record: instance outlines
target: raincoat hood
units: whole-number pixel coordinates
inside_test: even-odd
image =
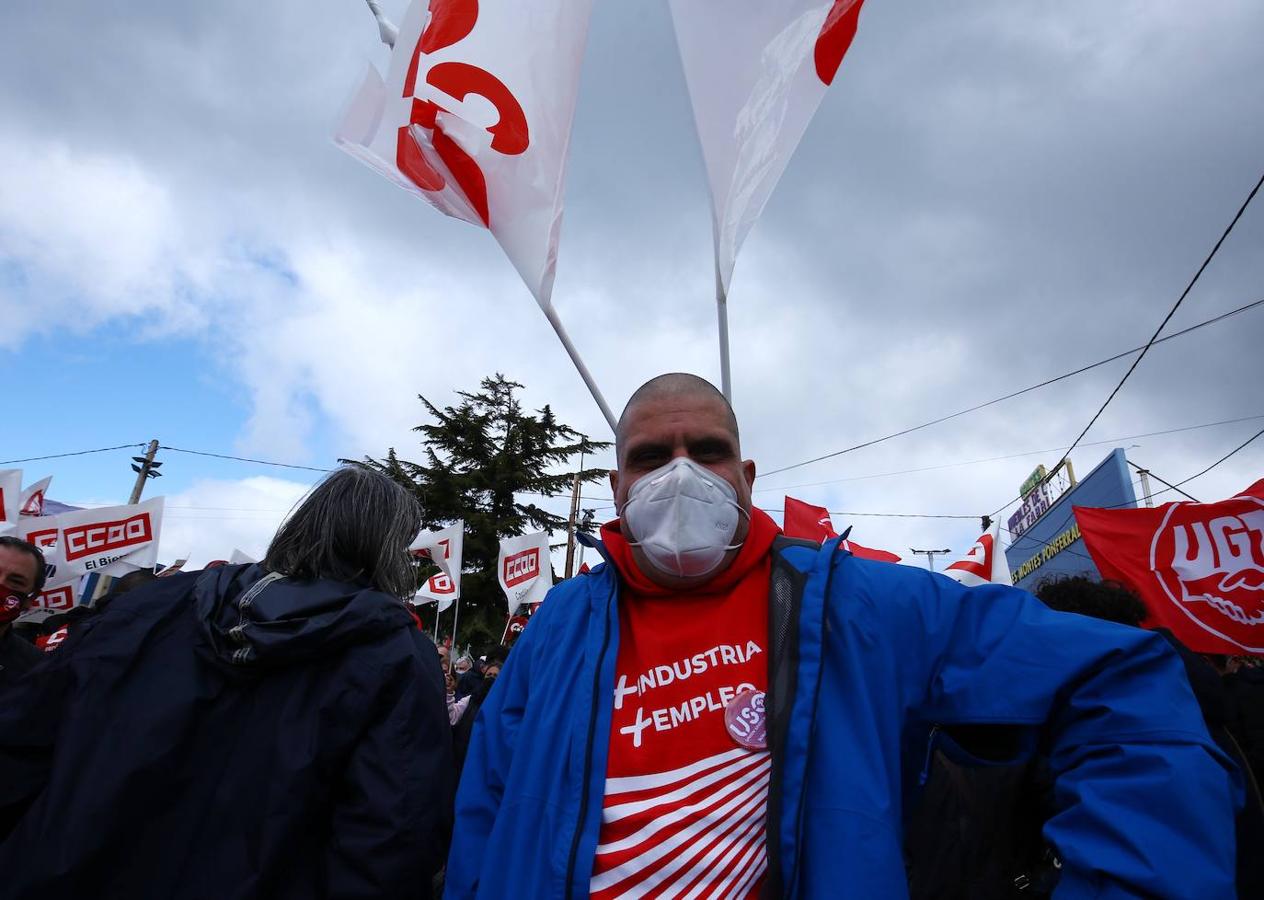
[[[412,620],[401,601],[371,587],[329,580],[295,581],[252,564],[207,569],[197,577],[193,593],[199,625],[215,661],[239,670],[287,666],[412,625]]]

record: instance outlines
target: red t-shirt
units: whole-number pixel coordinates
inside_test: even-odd
[[[755,509],[748,537],[731,565],[702,587],[684,593],[659,587],[641,573],[617,521],[604,525],[601,535],[622,578],[619,650],[602,823],[590,887],[591,897],[605,899],[623,896],[756,897],[766,868],[765,822],[770,763],[768,751],[745,749],[728,733],[723,707],[740,692],[766,690],[770,546],[779,529],[767,515]]]

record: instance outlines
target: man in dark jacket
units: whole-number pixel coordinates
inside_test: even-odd
[[[428,898],[433,875],[441,864],[449,821],[452,761],[442,679],[434,646],[415,627],[400,598],[412,592],[414,576],[405,550],[420,526],[416,500],[388,478],[361,469],[343,468],[319,485],[276,534],[264,562],[173,576],[122,595],[52,654],[37,683],[0,698],[0,822],[21,815],[0,848],[1,894],[9,900],[24,898]]]
[[[39,649],[15,633],[11,627],[14,620],[29,607],[31,602],[41,592],[45,579],[45,561],[40,550],[28,542],[7,535],[0,537],[0,685],[8,684],[41,660],[43,655]]]

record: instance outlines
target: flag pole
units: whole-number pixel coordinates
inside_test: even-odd
[[[568,335],[552,303],[541,302],[537,299],[538,304],[564,347],[612,430],[616,429],[617,420],[605,400],[588,369]]]
[[[454,648],[457,646],[457,626],[459,619],[460,596],[459,594],[454,603],[454,618],[452,639]],[[453,662],[450,656],[450,661]]]
[[[717,254],[715,271],[716,285],[716,299],[720,353],[721,383],[722,392],[725,398],[731,403],[732,397],[730,367],[729,336],[727,310],[727,295],[722,279]]]

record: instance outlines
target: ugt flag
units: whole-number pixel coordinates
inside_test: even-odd
[[[386,78],[370,67],[335,134],[335,142],[345,151],[446,214],[490,229],[542,307],[550,304],[561,219],[564,173],[592,0],[483,0],[413,0],[399,28]]]
[[[1126,584],[1140,595],[1148,611],[1147,627],[1167,627],[1190,649],[1203,653],[1264,655],[1264,478],[1236,497],[1215,503],[1175,502],[1151,508],[1113,510],[1076,507],[1074,511],[1085,544],[1103,577]]]
[[[670,8],[712,196],[717,274],[726,296],[736,256],[776,185],[822,99],[854,37],[863,0],[670,0]]]
[[[1011,575],[1005,555],[1002,551],[1000,533],[1001,524],[997,519],[987,532],[983,533],[968,552],[961,558],[950,564],[942,574],[967,586],[976,586],[989,583],[1008,585],[1012,585]]]

